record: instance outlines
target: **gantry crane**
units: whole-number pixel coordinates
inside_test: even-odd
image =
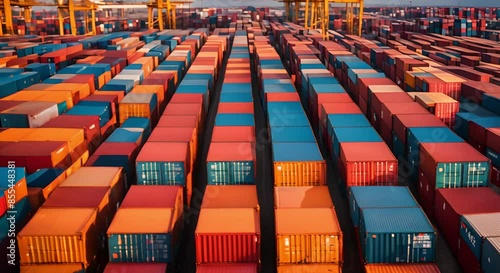
[[[97,8],[97,4],[88,0],[58,0],[51,2],[41,2],[33,0],[2,0],[3,16],[5,19],[6,30],[7,34],[14,34],[12,8],[16,6],[22,8],[24,11],[24,17],[27,23],[31,20],[32,7],[36,6],[51,7],[57,7],[58,11],[60,35],[64,35],[64,22],[65,16],[68,16],[70,20],[71,32],[72,36],[77,34],[75,11],[84,11],[85,15],[85,28],[88,29],[88,21],[87,12],[91,10],[92,16],[92,33],[95,34],[96,28],[95,21],[95,11]],[[3,35],[3,28],[0,27],[0,35]]]
[[[176,6],[182,4],[189,4],[193,1],[181,1],[159,0],[151,0],[147,5],[148,9],[148,25],[150,29],[154,28],[154,24],[158,22],[158,28],[160,31],[164,29],[164,25],[163,16],[164,9],[166,9],[166,14],[167,24],[169,28],[174,29],[176,28]],[[154,13],[154,9],[157,9],[157,16],[155,19]]]
[[[281,0],[285,5],[285,15],[287,20],[298,23],[299,17],[299,11],[302,3],[305,3],[304,27],[307,29],[316,28],[317,24],[321,22],[321,26],[323,37],[326,41],[328,39],[329,17],[329,11],[330,3],[346,3],[346,11],[347,29],[350,34],[354,33],[354,9],[356,4],[359,4],[359,12],[358,21],[359,19],[358,35],[361,36],[362,30],[362,24],[364,5],[364,0]],[[290,13],[292,6],[292,2],[294,5],[294,18],[292,18]]]

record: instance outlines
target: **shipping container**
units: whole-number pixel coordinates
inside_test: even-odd
[[[460,219],[461,215],[470,214],[500,212],[500,195],[493,191],[491,188],[486,187],[484,188],[468,188],[446,189],[439,189],[436,191],[435,206],[435,214],[436,222],[441,231],[441,233],[448,243],[452,252],[456,255],[458,251],[458,243],[460,236]]]
[[[36,128],[40,127],[52,119],[58,116],[59,111],[56,103],[50,102],[46,102],[30,101],[17,105],[5,110],[0,113],[0,120],[2,127],[7,128]]]
[[[209,148],[207,158],[207,169],[208,185],[230,185],[255,184],[256,166],[256,157],[254,144],[247,142],[211,142]]]
[[[55,272],[64,273],[83,273],[85,272],[85,268],[82,264],[78,263],[73,263],[69,264],[47,264],[25,265],[21,265],[20,268],[20,273],[51,273]]]
[[[340,264],[342,261],[343,238],[339,223],[334,208],[279,208],[275,210],[277,250],[277,264],[329,263],[335,263]]]
[[[214,126],[212,136],[211,142],[246,142],[255,143],[256,140],[255,135],[255,128],[252,126]]]
[[[130,117],[142,117],[149,118],[154,126],[156,124],[159,117],[159,111],[157,103],[158,101],[156,94],[140,93],[130,93],[125,96],[123,100],[119,104],[119,123],[121,124]]]
[[[204,264],[198,265],[196,269],[196,273],[230,273],[234,272],[243,273],[259,273],[259,263],[217,263],[215,264]]]
[[[204,208],[200,212],[195,232],[196,264],[217,263],[239,263],[244,262],[249,263],[258,262],[260,259],[260,219],[258,211],[253,208]]]
[[[361,211],[359,231],[363,259],[367,264],[376,263],[426,263],[435,261],[435,253],[437,237],[437,233],[421,208],[369,208]]]
[[[148,142],[185,142],[189,144],[189,148],[190,152],[189,156],[191,160],[190,162],[190,166],[193,167],[197,154],[198,136],[197,132],[195,128],[188,127],[184,127],[170,128],[159,127],[154,130],[148,140]]]
[[[42,263],[81,263],[86,266],[94,262],[99,244],[98,237],[98,231],[95,227],[96,215],[96,209],[90,208],[41,208],[37,212],[25,227],[18,233],[17,238],[21,265],[37,264]]]
[[[488,185],[490,169],[490,163],[488,159],[466,143],[420,143],[420,161],[419,168],[434,184],[436,188],[457,187],[479,187]]]
[[[321,272],[338,273],[342,273],[342,266],[337,264],[306,264],[302,265],[296,264],[282,264],[277,266],[277,272],[280,273],[314,273]]]
[[[186,127],[197,128],[198,126],[199,117],[195,115],[190,115],[192,116],[162,116],[159,121],[156,127],[160,128],[163,127]]]
[[[461,216],[460,225],[460,234],[461,236],[458,247],[458,261],[462,269],[466,273],[481,272],[481,267],[482,251],[484,242],[487,238],[500,237],[500,213],[486,213],[484,214],[469,214]]]
[[[337,158],[340,157],[340,147],[341,143],[354,142],[384,142],[380,136],[373,127],[340,127],[338,128],[333,128],[333,133],[331,141],[332,143],[332,151],[335,162]]]
[[[497,271],[500,266],[500,238],[496,237],[497,238],[488,238],[485,242],[483,248],[483,257],[481,263],[481,267],[484,273],[493,273],[497,272]]]
[[[231,114],[219,113],[216,115],[215,122],[215,126],[255,126],[254,119],[254,115],[252,114]]]
[[[126,208],[118,210],[107,231],[109,248],[109,258],[110,262],[153,262],[168,263],[172,261],[175,254],[177,245],[179,240],[178,235],[174,232],[176,223],[172,210],[168,208]],[[135,255],[129,255],[135,251]]]
[[[127,119],[126,119],[124,123],[121,124],[121,128],[141,128],[144,130],[143,134],[143,138],[147,140],[151,134],[152,128],[151,121],[147,118],[132,117]]]
[[[347,188],[351,186],[360,186],[377,185],[381,186],[388,185],[396,185],[398,177],[398,162],[385,143],[381,142],[366,142],[362,143],[340,143],[340,162],[339,166],[341,173],[341,184]]]
[[[136,165],[137,181],[138,185],[177,185],[184,186],[191,182],[186,179],[190,169],[189,144],[186,142],[147,142],[143,147],[139,153],[136,160]],[[165,151],[170,151],[167,153],[163,152]]]
[[[418,208],[419,205],[408,188],[401,186],[363,186],[361,187],[351,187],[349,190],[348,200],[349,204],[352,222],[355,227],[359,225],[361,211],[365,209],[376,208]]]
[[[204,193],[203,200],[201,204],[201,209],[208,208],[254,208],[259,209],[259,205],[256,186],[252,185],[232,185],[228,186],[214,185],[207,185]]]
[[[0,165],[7,166],[8,161],[15,161],[17,167],[25,167],[27,172],[31,174],[41,168],[60,168],[67,169],[72,163],[68,146],[66,142],[44,141],[46,142],[28,141],[22,142],[10,142],[0,149]]]
[[[368,264],[364,266],[366,273],[439,273],[441,272],[436,264],[432,263],[427,264]]]
[[[280,143],[272,142],[272,149],[274,169],[274,186],[315,186],[326,185],[326,164],[319,150],[317,143],[304,142],[300,143],[295,142]]]
[[[287,126],[285,127],[277,126],[279,127],[272,126],[270,129],[270,140],[277,143],[284,142],[316,142],[316,139],[310,126],[294,127]]]
[[[159,273],[163,273],[167,272],[167,263],[152,263],[108,263],[105,268],[104,273],[127,273],[138,272]]]
[[[300,186],[296,187],[274,187],[274,192],[275,208],[333,208],[334,206],[327,186],[312,186],[308,187],[304,186]]]
[[[79,128],[84,130],[84,134],[86,142],[89,146],[89,151],[94,152],[101,142],[101,133],[100,128],[99,117],[95,116],[79,116],[61,115],[51,120],[43,125],[42,128]]]
[[[75,151],[81,153],[87,149],[86,144],[84,140],[84,133],[83,129],[63,128],[37,128],[37,129],[18,140],[21,141],[58,141],[62,141],[67,142],[68,148],[71,152]]]

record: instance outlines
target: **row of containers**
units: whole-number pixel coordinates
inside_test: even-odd
[[[246,31],[236,30],[231,40],[232,45],[229,51],[225,72],[221,77],[222,82],[220,94],[216,95],[213,103],[215,118],[206,161],[206,170],[207,184],[199,212],[199,216],[194,234],[197,273],[220,272],[259,272],[261,256],[261,232],[260,209],[255,182],[256,168],[254,105],[253,99],[249,47]]]
[[[490,272],[498,259],[498,248],[492,234],[484,228],[498,225],[498,200],[500,196],[489,188],[490,160],[466,143],[441,120],[430,113],[410,96],[387,78],[381,83],[366,84],[367,92],[367,106],[373,109],[369,114],[353,103],[353,99],[345,96],[356,97],[348,82],[342,83],[348,92],[338,83],[336,89],[333,76],[324,68],[314,52],[303,44],[311,44],[311,41],[299,40],[291,34],[282,34],[280,41],[289,42],[288,48],[292,53],[290,61],[303,68],[298,70],[296,84],[302,96],[311,95],[304,100],[304,105],[315,105],[315,100],[320,99],[324,101],[317,103],[321,109],[318,133],[336,163],[342,186],[396,185],[398,164],[407,166],[399,176],[412,187],[418,187],[421,205],[426,213],[419,224],[428,223],[426,232],[418,231],[423,234],[435,233],[427,217],[435,220],[462,267],[467,272]],[[325,42],[321,45],[341,64],[335,72],[338,79],[343,79],[342,75],[355,75],[347,78],[352,81],[360,75],[374,75],[374,80],[380,81],[378,73],[368,72],[373,69],[360,59],[347,52],[334,42]],[[426,241],[414,236],[412,245],[415,256],[397,257],[392,262],[410,261],[417,262],[434,262],[435,237],[425,236]],[[477,214],[478,222],[482,221],[483,226],[469,225],[467,229],[460,221],[462,215]],[[315,86],[316,77],[325,78],[330,82],[328,90],[321,92],[321,85]],[[466,194],[477,206],[471,206],[464,202]],[[354,86],[362,87],[361,82],[370,80],[369,76],[361,79]],[[365,258],[365,262],[370,258],[377,259],[385,256],[379,253],[372,257]],[[360,234],[365,237],[366,231],[360,223]],[[305,67],[314,63],[318,66],[310,70]],[[345,116],[340,120],[335,117],[339,112]],[[338,128],[339,124],[348,124],[346,129]],[[297,82],[299,78],[307,80],[306,84]],[[349,148],[353,149],[354,143],[357,149],[356,153],[352,153]],[[457,113],[457,120],[459,115],[472,115],[469,113]],[[480,235],[476,238],[470,235],[475,232]],[[415,224],[418,217],[413,217],[411,222]],[[485,126],[478,130],[487,133]],[[365,242],[362,238],[361,243],[363,252]],[[476,249],[476,255],[472,255],[471,249]],[[363,99],[359,91],[358,102]],[[490,241],[483,243],[488,237],[492,237]],[[476,104],[475,110],[482,108]],[[384,217],[377,214],[376,219]],[[311,115],[317,110],[312,108]],[[397,216],[391,217],[384,224]],[[372,92],[377,89],[384,91]]]
[[[55,82],[32,85],[2,99],[2,130],[0,136],[2,162],[12,161],[2,169],[9,181],[2,180],[1,241],[12,255],[2,262],[2,272],[15,271],[15,266],[9,266],[8,260],[19,261],[22,273],[37,270],[44,272],[73,272],[83,270],[101,270],[108,260],[114,262],[149,262],[153,260],[166,263],[172,259],[174,249],[168,247],[164,253],[159,247],[154,251],[148,245],[148,241],[143,241],[143,251],[135,256],[124,250],[123,245],[138,249],[131,239],[137,242],[140,232],[150,239],[157,235],[158,243],[170,246],[171,238],[161,232],[165,229],[164,223],[177,216],[169,212],[173,208],[179,208],[182,215],[185,192],[181,186],[169,191],[180,192],[181,202],[174,205],[165,204],[161,190],[146,188],[152,184],[143,178],[141,164],[134,165],[136,158],[149,138],[174,90],[174,79],[182,79],[196,52],[211,57],[212,63],[217,61],[225,41],[212,41],[214,46],[203,54],[199,49],[206,39],[206,29],[194,30],[168,57],[161,45],[153,42],[140,48],[144,55],[158,47],[157,57],[141,57],[121,68],[118,64],[107,69],[99,67],[72,75],[59,73],[47,79]],[[111,264],[106,272],[131,266],[136,269],[165,271],[166,264],[146,265],[144,269],[139,265]],[[143,195],[151,191],[161,193],[157,198],[150,198],[151,204],[144,204]],[[71,84],[57,81],[61,75],[68,79],[77,78],[85,83]],[[137,179],[137,184],[146,186],[133,186],[123,204],[128,210],[117,209],[127,191]],[[45,94],[62,94],[48,99],[35,100],[34,92]],[[105,81],[97,92],[93,73]],[[4,68],[3,75],[15,72],[13,77],[27,73]],[[165,214],[147,211],[149,207],[163,208]],[[112,70],[119,72],[112,80],[105,80]],[[189,138],[176,141],[185,141],[186,149],[196,138]],[[28,91],[21,101],[12,97],[20,93]],[[194,75],[204,64],[192,64]],[[41,64],[36,68],[49,70],[53,65]],[[127,52],[115,51],[126,56],[134,50]],[[203,116],[200,109],[196,118]],[[141,215],[145,221],[136,221]],[[158,70],[160,61],[164,69]],[[177,225],[172,225],[172,229],[178,230]],[[149,228],[155,232],[146,234]],[[14,189],[16,198],[11,198]],[[106,88],[111,83],[114,88]],[[163,220],[156,218],[162,214]]]

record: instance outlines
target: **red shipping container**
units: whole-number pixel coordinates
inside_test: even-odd
[[[365,101],[366,100],[360,97],[359,100],[358,104],[363,114],[368,117],[369,116],[368,109],[368,103]]]
[[[167,272],[167,263],[108,263],[103,273],[132,273],[137,272],[158,273],[163,273]]]
[[[295,102],[300,101],[300,98],[297,92],[272,92],[270,93],[266,93],[265,96],[265,101],[267,105],[267,102]]]
[[[260,262],[260,221],[258,211],[253,208],[237,208],[233,209],[223,208],[205,208],[200,211],[199,218],[195,232],[196,260],[196,264],[216,263]]]
[[[358,80],[359,92],[359,99],[363,98],[367,103],[371,100],[369,99],[370,95],[368,89],[369,86],[374,85],[394,85],[395,83],[391,80],[388,78],[362,78]]]
[[[437,265],[433,263],[425,264],[421,263],[415,264],[405,264],[399,263],[401,264],[371,264],[365,265],[365,272],[368,273],[441,273]]]
[[[418,181],[418,193],[419,191],[420,204],[427,215],[432,222],[435,218],[434,212],[435,198],[435,193],[436,191],[434,186],[423,172],[419,172]],[[418,171],[417,169],[412,171]]]
[[[186,103],[187,104],[202,104],[204,103],[203,94],[189,94],[181,93],[178,93],[174,94],[169,102],[169,103],[178,104]]]
[[[255,128],[252,126],[214,126],[211,142],[250,142],[255,143],[256,139],[255,134]],[[264,137],[263,135],[258,137]]]
[[[246,113],[253,114],[254,112],[254,106],[253,102],[228,102],[226,103],[219,103],[217,111],[217,113]]]
[[[385,92],[381,93],[372,93],[371,98],[371,105],[369,105],[368,110],[371,113],[369,118],[371,122],[377,130],[380,128],[380,117],[382,109],[382,104],[389,103],[412,103],[413,99],[405,92]],[[392,128],[390,128],[390,129],[392,133]]]
[[[178,127],[176,128],[172,127],[168,128],[164,127],[154,128],[147,142],[184,142],[189,144],[190,155],[191,161],[191,167],[194,163],[196,161],[196,157],[198,148],[197,146],[198,142],[197,137],[197,131],[195,127]]]
[[[101,143],[101,135],[99,118],[100,117],[96,116],[61,115],[57,117],[44,124],[41,128],[74,128],[83,129],[84,131],[86,141],[89,145],[89,150],[92,154]]]
[[[183,210],[183,186],[153,185],[132,185],[122,202],[119,208],[179,208],[182,213]]]
[[[200,130],[202,130],[204,122],[203,104],[187,103],[169,103],[166,108],[162,115],[163,116],[192,116],[194,115],[198,117],[197,125],[196,127]]]
[[[324,139],[326,139],[327,135],[326,124],[328,115],[331,114],[362,114],[362,113],[358,106],[354,103],[323,103],[321,107],[321,113],[319,127],[319,133],[323,135]]]
[[[79,83],[88,84],[90,89],[90,94],[92,94],[96,91],[95,80],[94,81],[95,78],[93,74],[76,74],[78,75],[74,75],[72,78],[68,79],[65,80],[64,83]]]
[[[25,103],[27,101],[14,101],[0,100],[0,113],[8,109],[21,104]]]
[[[196,273],[229,273],[233,272],[242,273],[258,273],[258,269],[259,267],[258,263],[238,263],[226,264],[223,263],[219,264],[202,264],[196,267]],[[106,273],[108,272],[103,272]]]
[[[481,261],[477,259],[475,255],[467,244],[461,236],[459,239],[457,254],[457,260],[461,268],[464,273],[478,273],[482,272],[480,268],[481,268]]]
[[[396,185],[398,178],[398,161],[384,142],[380,142],[358,143],[354,143],[340,143],[341,174],[343,181],[347,186],[347,187],[354,186]]]
[[[0,215],[4,215],[4,214],[7,210],[7,200],[5,195],[3,194],[2,195],[1,197],[0,195]],[[3,193],[3,191],[1,192]]]
[[[393,130],[395,134],[402,143],[406,146],[407,136],[407,132],[408,128],[421,127],[447,127],[440,119],[433,115],[429,113],[424,114],[407,115],[403,114],[399,115],[395,115],[393,119]]]
[[[411,114],[424,114],[429,113],[421,106],[415,102],[409,103],[386,103],[382,104],[381,110],[379,116],[381,121],[385,123],[392,131],[393,127],[393,120],[395,115]]]
[[[198,123],[198,118],[195,114],[191,116],[162,116],[159,121],[156,127],[191,127],[196,128]]]
[[[491,178],[490,179],[492,184],[497,186],[500,187],[500,170],[494,166],[491,166],[491,175],[490,173]]]
[[[13,142],[0,149],[0,166],[7,166],[8,161],[15,161],[17,167],[25,167],[28,174],[33,173],[39,169],[46,168],[59,168],[66,169],[73,164],[72,163],[67,142],[45,141],[41,142],[33,141],[25,141],[21,142]]]
[[[457,256],[458,245],[458,241],[460,237],[459,228],[460,230],[460,216],[466,214],[474,214],[494,212],[500,212],[500,195],[488,187],[482,188],[465,188],[443,189],[439,189],[436,191],[435,206],[435,216],[437,224],[440,227],[441,233],[448,243],[453,253]]]
[[[462,96],[467,99],[477,104],[481,104],[482,100],[482,95],[485,93],[500,93],[500,90],[498,86],[492,83],[486,82],[481,82],[472,81],[468,82],[465,82],[461,84]]]

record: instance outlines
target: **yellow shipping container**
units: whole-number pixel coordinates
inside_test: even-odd
[[[154,59],[151,57],[141,57],[134,62],[134,64],[142,64],[142,69],[144,72],[144,78],[148,77],[154,69]]]
[[[71,264],[51,264],[29,265],[24,265],[20,267],[20,273],[56,273],[54,272],[61,273],[67,273],[84,272],[84,268],[85,269],[81,263],[75,263]]]
[[[151,104],[153,103],[152,98],[153,94],[135,93],[128,93],[124,98],[119,104],[119,123],[121,124],[127,119],[131,117],[143,117],[148,118],[152,121],[152,117],[156,116],[156,112],[160,110],[155,106],[153,110]]]
[[[13,101],[31,101],[35,99],[44,95],[44,93],[40,91],[19,91],[11,95],[5,97],[1,99],[0,100]]]
[[[13,142],[18,141],[27,135],[36,131],[36,128],[10,128],[2,132],[0,132],[0,142]]]
[[[73,101],[72,92],[70,91],[56,91],[54,92],[44,92],[41,96],[34,99],[34,101],[40,101],[53,102],[58,104],[65,103],[68,110],[72,108],[74,105]]]
[[[20,257],[20,264],[25,265],[41,263],[82,263],[87,266],[92,263],[96,257],[99,244],[98,236],[98,232],[94,225],[95,225],[97,213],[96,209],[86,208],[58,208],[54,209],[48,208],[40,208],[29,222],[19,233],[17,237]]]
[[[290,208],[275,209],[277,252],[277,256],[278,264],[328,263],[335,263],[340,264],[342,261],[342,234],[335,210],[332,208],[300,208],[296,209]]]

